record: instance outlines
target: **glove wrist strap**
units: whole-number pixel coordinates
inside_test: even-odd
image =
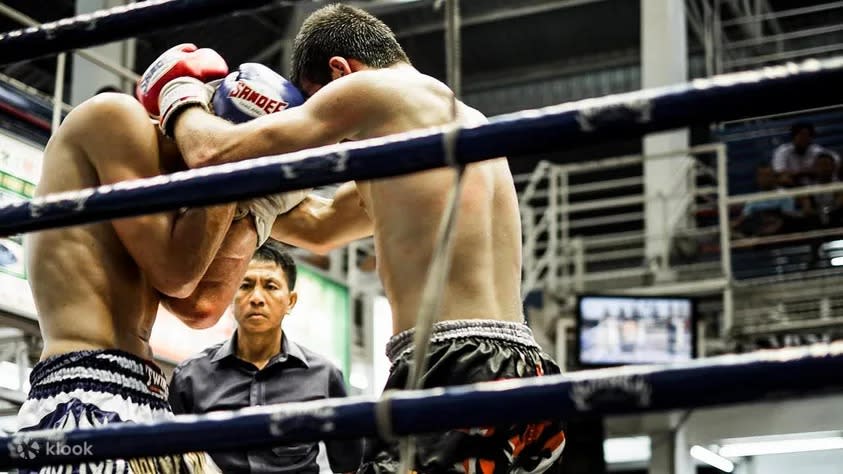
[[[186,109],[195,106],[199,106],[210,113],[210,101],[212,93],[209,87],[198,79],[187,77],[183,77],[174,80],[163,87],[159,100],[159,108],[161,112],[160,127],[163,133],[167,136],[173,138],[173,127],[177,116]]]

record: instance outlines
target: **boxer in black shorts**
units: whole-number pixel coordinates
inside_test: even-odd
[[[493,321],[458,320],[438,323],[434,326],[428,355],[427,370],[422,376],[423,387],[438,387],[460,385],[477,382],[556,374],[561,373],[558,367],[537,345],[529,328],[525,324]],[[559,456],[565,444],[565,435],[559,420],[538,423],[453,431],[443,434],[415,436],[417,454],[415,466],[418,472],[445,473],[473,472],[491,474],[515,472],[524,473],[537,473],[545,471]],[[393,336],[386,347],[392,366],[385,389],[402,389],[406,386],[413,355],[412,340],[414,330],[408,330]],[[374,440],[367,446],[362,473],[379,474],[397,472],[399,465],[398,448],[393,444]]]
[[[235,126],[214,116],[187,97],[179,101],[186,109],[170,121],[172,133],[187,162],[209,165],[290,152],[348,141],[371,139],[408,131],[451,124],[469,127],[487,122],[482,113],[453,98],[453,93],[445,84],[414,69],[392,31],[380,20],[357,8],[336,3],[317,10],[303,24],[293,44],[291,81],[309,97],[303,105]],[[454,228],[452,261],[445,282],[430,371],[426,376],[426,387],[558,373],[558,368],[541,352],[524,324],[521,302],[521,221],[513,179],[505,157],[467,165],[459,198],[459,216]],[[306,198],[302,204],[274,220],[271,234],[275,239],[322,254],[362,237],[374,236],[378,273],[391,306],[396,337],[415,326],[439,225],[454,178],[451,169],[437,169],[408,175],[347,183],[339,187],[332,199]],[[442,443],[423,443],[423,454],[414,468],[424,472],[477,472],[474,462],[486,472],[539,472],[546,470],[560,455],[565,441],[557,420],[533,426],[491,428],[446,434]],[[395,448],[378,442],[366,459],[369,472],[393,472]],[[389,387],[402,386],[409,352],[398,357]],[[384,159],[407,160],[408,156],[391,156]],[[185,95],[199,88],[184,87]],[[514,460],[503,461],[510,452]]]

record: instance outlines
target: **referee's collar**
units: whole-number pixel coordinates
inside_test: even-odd
[[[276,362],[284,362],[288,357],[296,359],[302,363],[306,369],[310,367],[307,358],[299,345],[288,338],[285,331],[282,331],[281,348],[281,352],[273,356],[267,365],[267,367]],[[234,335],[216,349],[211,358],[211,362],[215,363],[229,357],[236,357],[237,331],[235,330]]]

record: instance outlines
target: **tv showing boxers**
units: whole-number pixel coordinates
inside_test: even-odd
[[[581,366],[608,366],[613,365],[670,363],[688,361],[695,357],[695,307],[693,299],[672,297],[583,296],[578,297],[578,358]]]

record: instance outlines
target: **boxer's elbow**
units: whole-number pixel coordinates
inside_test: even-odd
[[[214,326],[226,310],[226,305],[220,305],[207,300],[201,300],[192,306],[184,315],[185,324],[194,329],[205,329]]]
[[[189,296],[184,298],[162,298],[161,303],[165,308],[180,319],[184,324],[193,329],[206,329],[215,325],[227,309],[227,305],[210,298],[192,298]]]
[[[213,316],[210,313],[194,313],[178,317],[185,325],[192,329],[197,330],[207,329],[213,327],[218,321],[221,315]]]
[[[201,279],[202,274],[196,275],[186,275],[177,271],[173,271],[159,275],[157,281],[153,281],[153,286],[161,293],[169,297],[179,299],[188,298],[196,289]]]

